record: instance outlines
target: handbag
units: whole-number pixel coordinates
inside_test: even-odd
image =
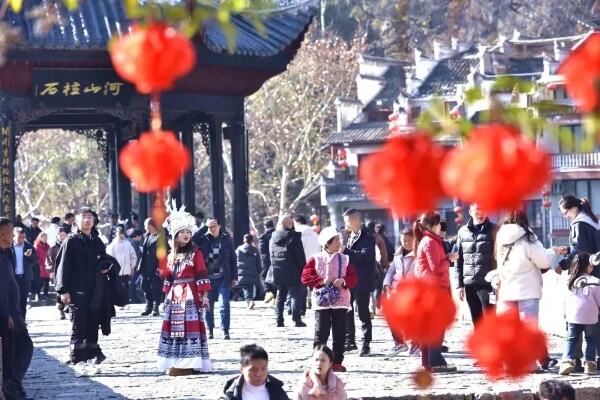
[[[313,291],[314,292],[317,305],[321,307],[327,307],[339,300],[341,297],[341,289],[333,285],[333,282],[326,285]],[[338,258],[338,270],[337,279],[341,278],[342,266],[342,258],[340,254],[337,254]]]

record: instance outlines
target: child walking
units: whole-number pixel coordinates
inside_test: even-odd
[[[596,335],[600,302],[600,287],[594,285],[600,284],[600,280],[590,274],[594,268],[590,262],[590,255],[586,253],[578,253],[573,259],[571,265],[571,275],[568,282],[568,293],[565,300],[565,317],[568,324],[568,333],[566,346],[559,372],[562,375],[569,375],[575,368],[576,363],[575,350],[577,344],[583,333],[586,341],[584,372],[588,375],[595,375],[597,370],[596,358]]]
[[[414,271],[415,260],[413,248],[414,240],[413,230],[406,228],[401,232],[400,241],[400,246],[394,254],[394,258],[385,276],[383,284],[386,294],[394,291],[398,284],[403,280],[414,277]],[[391,352],[393,355],[408,351],[410,355],[421,356],[419,346],[413,344],[410,348],[401,335],[397,335],[392,332],[392,336],[394,340],[394,346]]]

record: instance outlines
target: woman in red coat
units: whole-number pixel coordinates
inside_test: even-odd
[[[451,253],[448,257],[444,251],[443,240],[440,235],[441,231],[441,218],[439,214],[435,212],[429,212],[423,214],[415,224],[414,228],[415,264],[415,277],[425,279],[435,280],[440,286],[450,291],[450,286],[449,269],[451,262],[456,261],[457,254]],[[441,350],[443,338],[443,335],[435,346],[422,347],[422,363],[423,367],[434,372],[457,372],[457,367],[448,365],[442,354]]]
[[[41,285],[37,287],[40,289],[37,291],[36,296],[40,296],[39,295],[43,287],[43,294],[46,300],[48,300],[48,296],[50,277],[50,272],[47,268],[46,261],[47,257],[50,247],[47,241],[47,234],[41,231],[34,242],[34,248],[38,259],[39,269],[39,276],[41,281]]]

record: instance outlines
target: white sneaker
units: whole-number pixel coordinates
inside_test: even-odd
[[[421,357],[421,351],[419,347],[417,346],[411,346],[411,347],[409,351],[409,356],[417,357]]]
[[[76,364],[73,367],[76,377],[84,377],[88,376],[87,365],[87,363],[85,362],[80,362]]]
[[[95,363],[93,359],[92,360],[88,360],[85,364],[84,368],[87,373],[88,376],[93,376],[99,373],[100,372],[100,368]]]
[[[404,344],[406,343],[400,343],[402,344],[397,344],[392,348],[391,353],[393,355],[394,355],[408,351],[409,349],[408,345]]]

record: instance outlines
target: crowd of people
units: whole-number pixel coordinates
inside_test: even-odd
[[[571,221],[570,245],[545,249],[530,227],[525,212],[512,211],[497,225],[475,204],[469,205],[470,218],[454,238],[445,238],[446,225],[437,212],[425,213],[402,231],[396,249],[386,234],[384,225],[364,221],[359,210],[351,209],[344,213],[345,228],[325,227],[316,234],[303,216],[283,215],[276,225],[267,220],[260,238],[248,233],[238,247],[217,218],[191,214],[173,207],[163,227],[148,218],[140,231],[136,215],[124,223],[114,214],[104,234],[100,231],[98,215],[88,207],[53,220],[43,232],[36,217],[26,227],[19,217],[14,222],[0,217],[0,329],[3,339],[3,389],[6,399],[25,399],[22,381],[31,359],[33,346],[25,325],[28,303],[48,298],[51,281],[55,287],[61,319],[69,312],[71,323],[70,362],[79,376],[93,375],[106,358],[98,343],[99,329],[108,336],[116,308],[138,300],[138,288],[142,288],[147,306],[141,315],[160,317],[162,309],[162,328],[158,343],[158,367],[172,377],[210,371],[209,340],[215,337],[214,305],[219,302],[221,337],[230,339],[231,291],[240,291],[250,313],[263,291],[265,303],[274,303],[276,327],[285,327],[284,314],[291,315],[293,327],[307,327],[303,319],[308,309],[314,310],[313,368],[304,375],[297,398],[345,398],[344,384],[334,373],[345,372],[344,354],[357,350],[361,357],[370,355],[373,336],[372,320],[379,311],[381,297],[395,291],[401,281],[415,277],[433,280],[450,292],[454,281],[458,298],[467,302],[474,325],[488,313],[516,306],[523,318],[537,319],[542,291],[542,274],[549,270],[569,273],[565,310],[567,339],[559,373],[565,375],[575,372],[596,373],[600,342],[598,317],[600,305],[600,225],[587,200],[568,195],[560,200],[559,211]],[[253,344],[241,348],[240,377],[228,381],[223,397],[229,399],[286,398],[281,382],[268,375],[267,351]],[[448,364],[442,354],[450,350],[442,342],[426,346],[406,341],[399,332],[394,332],[391,352],[420,357],[423,368],[434,373],[457,372],[457,367]],[[532,372],[543,372],[559,363],[548,355],[532,366]],[[157,257],[162,235],[168,237],[168,255],[164,266]],[[355,310],[362,326],[360,348],[356,341]],[[585,354],[582,350],[582,335],[586,342]],[[326,347],[331,333],[332,348]]]

